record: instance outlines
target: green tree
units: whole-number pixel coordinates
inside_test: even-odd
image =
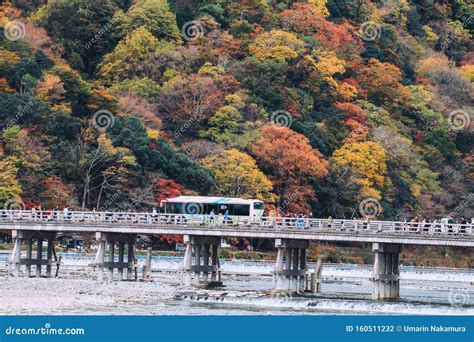
[[[167,0],[138,0],[128,10],[126,13],[120,10],[113,16],[115,36],[119,38],[123,37],[129,32],[141,27],[143,27],[157,38],[177,43],[181,41],[181,35],[176,23],[176,15],[170,11]]]
[[[158,47],[158,41],[145,27],[139,27],[133,31],[122,40],[119,43],[113,51],[105,56],[99,67],[100,74],[107,82],[118,82],[129,78],[146,76],[145,73],[146,69],[143,65],[144,62],[150,59],[153,53]]]
[[[71,62],[73,67],[91,73],[95,70],[95,67],[105,53],[109,52],[115,46],[114,41],[111,36],[111,20],[114,13],[118,8],[113,0],[103,0],[99,1],[91,0],[54,0],[48,2],[37,10],[33,15],[33,19],[48,31],[49,35],[58,43],[64,47],[64,57]]]

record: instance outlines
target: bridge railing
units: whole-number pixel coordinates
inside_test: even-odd
[[[49,223],[85,223],[108,224],[127,224],[131,227],[135,225],[165,226],[198,227],[204,226],[209,227],[217,226],[238,229],[247,229],[251,228],[281,230],[337,231],[342,232],[362,232],[383,233],[424,234],[431,235],[440,234],[466,236],[474,236],[472,224],[453,224],[434,222],[412,222],[390,221],[360,220],[327,219],[283,217],[264,217],[260,219],[245,219],[235,223],[232,219],[227,219],[222,215],[196,215],[126,212],[63,211],[0,210],[0,222]]]

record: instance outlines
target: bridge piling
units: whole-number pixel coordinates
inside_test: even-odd
[[[27,240],[27,246],[26,257],[27,259],[31,259],[32,257],[32,251],[33,243],[31,239]],[[26,275],[27,277],[31,277],[31,265],[26,265]]]
[[[305,291],[306,273],[307,264],[306,261],[306,251],[309,246],[309,240],[283,239],[275,239],[275,246],[278,250],[276,263],[274,271],[274,286],[276,291],[286,291],[292,293],[301,293]]]
[[[13,276],[20,276],[21,265],[25,265],[25,276],[30,277],[31,275],[31,266],[36,266],[36,277],[41,277],[42,271],[42,265],[46,266],[46,276],[51,277],[51,267],[54,244],[54,240],[56,236],[56,232],[40,232],[25,230],[12,230],[12,237],[15,241],[13,250],[10,259],[10,263],[13,268]],[[26,253],[25,258],[22,258],[21,251],[21,245],[24,240],[26,243]],[[47,248],[46,259],[43,259],[43,241],[47,241]],[[33,247],[33,240],[37,241],[36,257],[34,258],[32,253]]]
[[[48,239],[47,242],[47,260],[49,261],[47,265],[46,266],[46,277],[51,277],[52,269],[52,261],[54,245],[54,240],[50,239]]]
[[[37,241],[37,251],[36,249],[37,261],[38,261],[36,265],[36,277],[41,277],[41,263],[43,251],[43,240],[40,238],[38,238]]]
[[[184,285],[188,286],[193,285],[198,285],[202,283],[207,286],[218,286],[222,285],[220,276],[218,250],[221,242],[220,237],[213,237],[199,236],[185,235],[183,240],[186,245],[186,253],[183,261],[184,277]],[[209,274],[212,276],[209,282]],[[211,264],[209,264],[210,258],[211,260]]]
[[[133,269],[135,258],[134,249],[135,237],[134,237],[129,241],[127,243],[128,250],[127,257],[127,280],[131,280],[134,278]]]
[[[136,238],[134,234],[105,233],[97,232],[96,237],[99,241],[99,245],[95,260],[93,264],[94,268],[98,267],[98,280],[103,282],[103,275],[104,267],[107,271],[107,281],[111,283],[114,279],[114,269],[118,269],[118,280],[120,281],[124,279],[122,270],[127,269],[127,280],[132,280],[132,273],[134,258],[134,246]],[[118,244],[118,260],[115,262],[115,245]],[[125,257],[125,244],[128,244],[128,249],[127,262],[124,261]]]
[[[399,298],[399,255],[401,252],[401,244],[374,243],[372,248],[375,255],[375,259],[374,263],[373,276],[372,280],[374,285],[373,294],[372,296],[374,300],[394,300]]]

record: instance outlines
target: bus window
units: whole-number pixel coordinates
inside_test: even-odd
[[[226,214],[224,213],[228,210],[228,206],[226,205],[221,204],[220,206],[219,204],[219,209],[218,214]]]
[[[254,202],[253,207],[254,209],[259,210],[263,210],[264,208],[264,204],[261,202]]]
[[[212,212],[210,211],[214,211],[214,214],[218,214],[218,204],[214,204],[208,203],[210,204],[204,204],[203,207],[203,214],[209,215]]]
[[[181,213],[181,208],[182,204],[180,203],[166,203],[166,213],[173,214],[177,214]]]
[[[233,215],[244,216],[249,216],[250,212],[250,206],[248,205],[238,204],[234,204],[233,213],[232,213]]]

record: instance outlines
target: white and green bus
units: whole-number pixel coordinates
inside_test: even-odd
[[[261,200],[251,199],[216,197],[197,196],[181,196],[168,199],[161,202],[162,211],[167,214],[184,214],[192,220],[207,221],[212,221],[216,223],[220,223],[224,222],[224,218],[227,217],[227,223],[237,224],[239,222],[246,223],[258,221],[262,218],[264,211],[264,204]]]

